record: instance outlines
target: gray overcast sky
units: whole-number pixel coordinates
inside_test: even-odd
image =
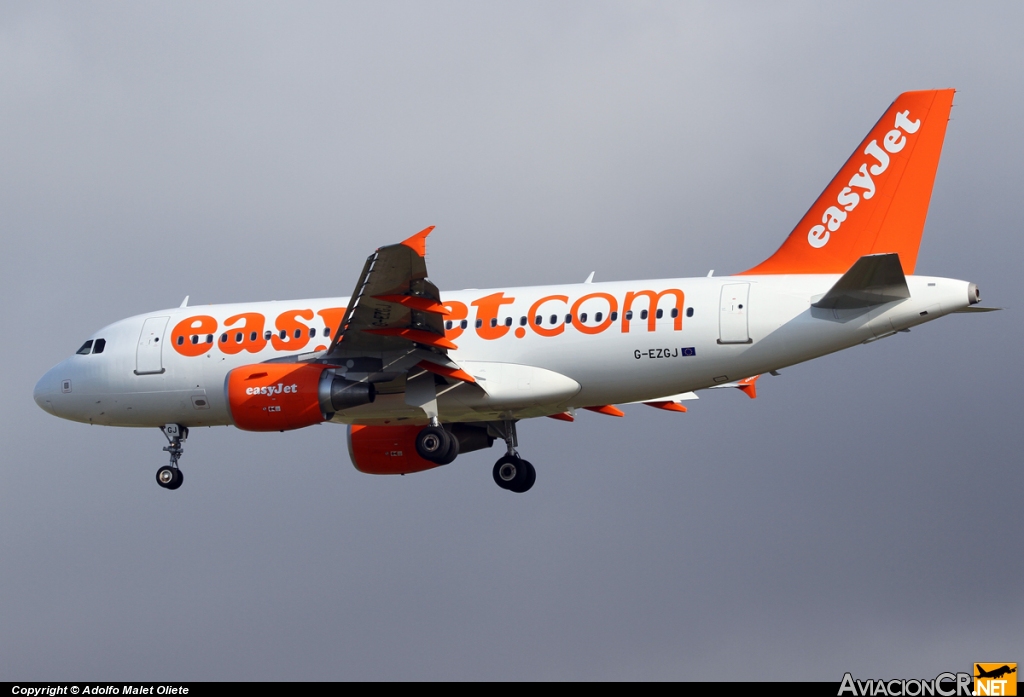
[[[1024,661],[1020,346],[1021,189],[1024,154],[1024,5],[1008,4],[866,3],[75,3],[5,2],[0,7],[0,352],[0,678],[16,680],[454,678],[615,679],[840,679],[848,669],[858,677],[929,677],[979,661]],[[489,472],[498,450],[473,453],[438,471],[400,478],[362,476],[349,464],[342,427],[322,426],[286,434],[247,434],[227,428],[194,431],[182,459],[188,482],[174,495],[156,487],[153,473],[165,460],[159,432],[83,426],[49,417],[30,398],[35,380],[100,326],[130,315],[176,305],[189,293],[193,304],[349,294],[367,253],[433,223],[429,269],[441,289],[574,281],[702,275],[748,269],[773,251],[898,92],[941,87],[958,88],[917,271],[975,281],[998,314],[957,316],[763,378],[755,402],[732,390],[706,394],[685,416],[628,406],[625,420],[585,413],[574,425],[543,419],[520,426],[521,449],[538,468],[538,485],[524,497],[498,490]]]

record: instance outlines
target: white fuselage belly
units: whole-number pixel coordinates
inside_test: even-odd
[[[456,385],[437,398],[441,421],[471,421],[538,416],[577,407],[636,402],[709,387],[805,361],[927,321],[968,306],[968,282],[910,275],[911,298],[862,310],[833,311],[810,307],[837,281],[839,275],[793,275],[674,279],[445,292],[442,301],[467,306],[467,328],[451,340],[459,347],[448,355],[478,378],[490,395]],[[193,427],[232,424],[225,388],[227,374],[237,367],[315,350],[330,342],[322,338],[323,310],[347,307],[348,298],[323,299],[177,308],[121,320],[94,334],[107,342],[102,355],[75,355],[54,367],[38,384],[36,400],[54,415],[88,423],[122,426],[159,426],[171,422]],[[276,348],[270,341],[260,351],[222,351],[220,336],[226,332],[232,343],[239,323],[226,327],[226,320],[248,312],[265,317],[265,329],[280,333],[275,321],[284,311],[311,310],[315,320],[298,320],[304,327],[320,328],[321,334],[310,339],[306,329],[299,348],[289,348],[292,337]],[[401,394],[383,394],[374,402],[334,415],[334,422],[375,423],[425,419],[422,410],[407,405]],[[172,342],[172,329],[184,319],[201,315],[215,319],[214,339],[200,355],[183,356]],[[139,342],[146,318],[169,317],[159,350],[148,354],[162,372],[136,373],[142,365]],[[664,314],[659,320],[643,295],[632,301],[632,320],[625,320],[624,305],[628,294],[646,290],[657,292],[680,290],[684,301],[677,305],[679,295],[663,294],[658,303]],[[476,327],[481,299],[499,293],[508,301],[496,310],[497,327]],[[723,285],[750,284],[742,311],[723,307]],[[519,326],[532,308],[544,321]],[[644,309],[654,317],[653,328],[639,316]],[[597,312],[608,326],[595,334]],[[564,324],[575,303],[574,323]],[[619,316],[608,323],[613,303]],[[538,299],[556,296],[536,308]],[[581,332],[579,316],[588,315]],[[489,340],[480,335],[503,333]]]

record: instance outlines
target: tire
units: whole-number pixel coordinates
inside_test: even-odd
[[[174,468],[174,472],[175,476],[174,480],[167,488],[171,490],[175,490],[181,487],[183,480],[183,473],[179,468]]]
[[[492,475],[496,484],[501,488],[507,490],[516,491],[521,485],[527,470],[523,466],[523,460],[517,456],[505,455],[498,460],[495,464],[492,471]]]
[[[513,490],[519,493],[524,493],[532,488],[536,481],[536,471],[532,463],[524,460],[523,463],[526,469],[526,476],[522,485],[521,488]]]
[[[532,487],[536,480],[536,472],[532,464],[527,461],[520,459],[518,463],[518,469],[515,478],[509,484],[507,489],[515,493],[524,493]]]
[[[177,479],[174,473],[175,469],[169,466],[159,468],[156,474],[156,480],[159,486],[166,489],[172,489],[175,481]]]
[[[446,432],[448,438],[449,446],[442,457],[436,460],[437,463],[441,465],[446,465],[451,463],[458,457],[460,450],[460,445],[457,437],[449,432]]]
[[[449,452],[451,436],[442,427],[427,426],[417,434],[415,444],[417,452],[422,459],[438,463]]]

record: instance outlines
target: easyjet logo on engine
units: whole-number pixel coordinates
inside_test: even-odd
[[[823,213],[820,224],[814,225],[808,232],[807,240],[811,247],[819,249],[827,244],[832,233],[838,231],[849,215],[858,205],[862,199],[869,200],[876,194],[876,181],[872,178],[882,175],[890,166],[890,155],[898,153],[903,150],[907,143],[906,134],[915,134],[920,128],[920,119],[910,121],[910,110],[896,113],[894,127],[882,139],[882,147],[875,138],[865,147],[863,154],[874,159],[863,163],[837,196],[836,205],[829,206]]]
[[[285,385],[280,383],[277,385],[259,387],[250,387],[246,389],[245,394],[250,396],[255,395],[260,395],[271,396],[277,394],[298,393],[298,384]]]

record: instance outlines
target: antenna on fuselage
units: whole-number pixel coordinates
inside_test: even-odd
[[[188,306],[189,297],[191,296],[187,295],[186,295],[179,307],[184,308]]]
[[[595,273],[593,270],[589,275],[584,282],[584,284],[588,284],[592,283]]]

